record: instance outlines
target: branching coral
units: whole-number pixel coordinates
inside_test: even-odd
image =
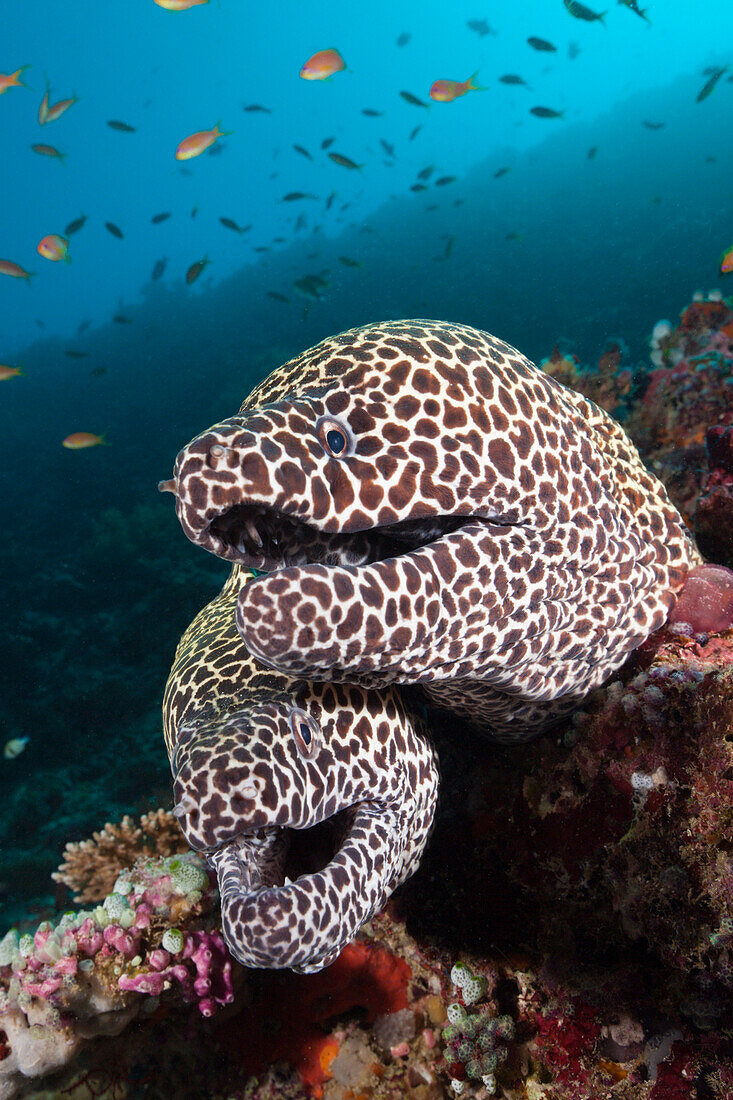
[[[0,1031],[4,1039],[0,1062],[0,1099],[13,1097],[23,1078],[41,1076],[69,1063],[86,1040],[100,1035],[117,1035],[141,1011],[151,995],[196,1004],[204,1017],[233,1000],[232,964],[220,933],[204,917],[213,909],[216,895],[202,860],[192,852],[178,856],[143,858],[119,875],[113,889],[96,909],[67,913],[55,925],[44,921],[33,934],[20,935],[12,928],[0,943]]]
[[[122,871],[132,866],[143,854],[165,856],[187,851],[188,846],[172,813],[159,809],[142,816],[137,824],[127,815],[117,824],[107,823],[89,839],[66,844],[64,860],[57,871],[52,874],[54,881],[65,884],[73,893],[75,902],[83,904],[100,901],[113,890],[115,882]]]

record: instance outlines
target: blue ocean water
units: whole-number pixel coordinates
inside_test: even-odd
[[[251,386],[286,358],[339,329],[386,317],[425,316],[467,322],[489,330],[537,360],[562,338],[589,362],[610,336],[623,338],[634,360],[645,358],[647,334],[660,317],[677,315],[694,290],[723,286],[718,257],[733,239],[731,140],[733,8],[729,0],[711,0],[700,9],[680,0],[649,0],[644,19],[620,1],[608,3],[603,22],[574,19],[561,0],[386,4],[284,3],[274,6],[219,0],[174,13],[149,0],[118,3],[3,0],[2,72],[29,66],[0,99],[3,158],[0,256],[34,273],[30,281],[0,275],[0,361],[24,371],[2,385],[4,641],[2,705],[6,739],[30,737],[25,751],[0,769],[2,867],[0,903],[48,896],[48,877],[64,842],[167,795],[167,769],[159,729],[160,694],[177,636],[224,576],[221,564],[188,547],[155,483],[169,475],[177,449],[207,424],[233,413]],[[325,81],[304,81],[298,73],[312,53],[337,48],[347,67]],[[173,154],[184,137],[217,124],[228,133],[199,157],[180,163]],[[86,223],[68,237],[69,263],[45,260],[35,246],[83,216]],[[467,80],[475,71],[481,88],[447,104],[429,100],[437,79]],[[48,84],[51,101],[79,97],[58,120],[39,126],[38,109]],[[74,431],[104,434],[107,445],[69,451],[61,441]],[[697,101],[712,69],[724,69],[711,95]],[[185,282],[192,263],[209,261],[196,282]],[[57,148],[63,159],[32,150],[40,142]],[[555,50],[534,50],[527,37],[544,38]],[[545,119],[530,113],[538,105],[559,114]],[[527,86],[501,82],[506,74],[519,74]],[[359,167],[335,163],[332,152]]]

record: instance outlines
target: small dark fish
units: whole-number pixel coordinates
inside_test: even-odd
[[[457,177],[453,176],[443,176],[435,181],[435,186],[443,186],[451,183],[455,181]]]
[[[429,105],[408,91],[400,91],[399,94],[407,103],[419,107],[428,108]]]
[[[242,110],[247,113],[254,113],[258,112],[263,113],[271,113],[270,109],[262,105],[254,103],[256,104],[250,104],[242,107]]]
[[[329,153],[328,156],[334,163],[349,169],[355,169],[360,170],[363,166],[356,163],[349,158],[338,153]]]
[[[323,276],[316,274],[311,274],[294,281],[293,285],[299,293],[314,300],[321,300],[324,296],[323,292],[329,286],[328,282]]]
[[[496,33],[484,19],[472,19],[467,21],[467,27],[481,37],[484,37],[490,34],[492,35],[496,35]]]
[[[515,232],[511,232],[505,235],[505,240],[510,241],[517,241],[522,239],[522,234]]]
[[[540,38],[532,36],[532,37],[527,38],[527,43],[534,49],[543,52],[556,52],[557,48],[550,42]]]
[[[328,210],[330,209],[332,204],[336,197],[336,193],[332,192],[328,197],[325,204],[325,209]]]
[[[91,327],[92,321],[90,320],[83,320],[78,326],[76,332],[77,336],[79,336],[85,331]]]
[[[190,285],[198,278],[205,268],[210,262],[207,256],[204,258],[191,264],[186,273],[185,279],[186,283]]]
[[[190,213],[190,218],[193,219],[197,216],[198,210],[197,204],[196,206],[195,204]]]
[[[528,87],[525,80],[520,75],[514,74],[506,74],[499,77],[499,82],[509,85],[520,85]]]
[[[643,120],[642,125],[650,130],[655,131],[664,128],[666,124],[663,122],[654,122]]]
[[[294,144],[293,147],[294,150],[308,159],[311,160],[313,159],[311,154],[305,148],[298,144]]]
[[[206,151],[208,156],[220,156],[224,152],[227,147],[226,143],[221,142],[217,142],[209,147]]]
[[[727,72],[729,66],[725,66],[714,71],[696,97],[696,102],[701,102],[711,94],[720,78]]]
[[[88,218],[83,214],[81,216],[71,221],[64,229],[64,235],[68,237],[78,232],[85,224]]]
[[[132,319],[122,314],[118,313],[113,316],[113,322],[120,324],[132,324]]]
[[[503,166],[496,170],[493,175],[493,178],[497,179],[502,177],[510,171],[510,166]]]
[[[365,108],[360,112],[367,117],[375,118],[379,117],[383,117],[384,112],[369,108]]]
[[[107,125],[114,130],[121,132],[131,133],[136,131],[134,127],[120,120],[108,120]]]
[[[716,163],[718,158],[714,155],[710,155],[705,158],[705,163]]]
[[[80,359],[88,357],[89,352],[83,351],[70,350],[66,350],[64,354],[68,357],[72,359]]]
[[[408,140],[414,140],[422,128],[422,125],[420,124],[413,129],[409,136]]]
[[[449,236],[447,239],[443,259],[447,260],[450,256],[452,252],[453,246],[456,238],[453,236]]]
[[[282,244],[287,243],[287,239],[282,237],[274,237],[272,243],[277,243],[279,244],[284,243]]]
[[[394,145],[388,142],[384,139],[380,139],[380,143],[386,154],[394,159],[395,155]]]
[[[420,180],[427,181],[435,170],[433,164],[422,169],[417,175],[417,179]]]
[[[353,268],[359,268],[363,266],[361,262],[355,260],[347,256],[339,256],[338,260],[345,266]]]
[[[404,47],[410,42],[411,38],[411,34],[408,32],[402,32],[396,40],[396,45],[399,47]]]
[[[572,60],[576,59],[580,53],[580,48],[576,42],[570,42],[568,46],[568,58]]]
[[[624,6],[648,22],[649,21],[645,13],[646,9],[640,9],[637,5],[637,0],[618,0],[618,3]]]
[[[584,21],[597,21],[604,22],[604,17],[606,13],[598,13],[587,7],[578,0],[563,0],[566,10],[574,17]]]
[[[590,160],[594,159],[596,155],[598,150],[598,146],[594,146],[588,149],[587,155],[587,159]]]
[[[251,224],[241,228],[233,219],[221,216],[223,217],[219,217],[219,221],[224,227],[240,234],[242,234],[248,231],[252,228]]]
[[[295,224],[295,232],[298,232],[306,227],[307,223],[307,218],[305,214],[301,212],[298,217]]]
[[[274,291],[266,291],[267,296],[277,301],[284,303],[289,303],[289,298],[282,294],[278,292]]]
[[[270,250],[269,246],[257,246],[253,247],[253,252],[262,253],[269,252]]]
[[[119,239],[123,239],[124,236],[123,233],[118,226],[113,223],[109,222],[104,222],[105,226],[111,235]]]
[[[540,106],[530,108],[530,113],[539,118],[550,119],[563,118],[563,112],[559,112],[551,108]]]
[[[95,377],[100,377],[107,373],[107,368],[100,366],[92,369],[90,374]]]
[[[436,204],[430,204],[425,207],[426,212],[433,212],[439,209],[438,205]]]
[[[153,282],[161,278],[165,271],[167,264],[167,258],[163,258],[156,261],[152,270],[151,278]]]
[[[333,143],[335,139],[334,137],[329,137],[322,140],[321,145],[321,149],[324,150],[328,149]]]
[[[171,216],[171,212],[163,212],[155,215],[151,217],[151,224],[159,224],[165,221]]]
[[[410,189],[414,192],[421,192],[427,190],[426,184],[421,183],[416,183],[412,185],[411,184]]]
[[[296,201],[306,199],[315,199],[318,197],[311,193],[305,193],[298,191],[293,191],[284,195],[281,201],[286,202]]]

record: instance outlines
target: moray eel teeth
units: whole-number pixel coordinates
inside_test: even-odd
[[[237,414],[197,436],[177,457],[174,476],[178,517],[189,540],[223,558],[265,573],[243,589],[237,606],[236,625],[247,647],[262,663],[294,677],[378,687],[417,683],[432,703],[463,717],[490,735],[510,741],[528,737],[575,707],[665,621],[689,573],[701,560],[684,522],[619,425],[600,408],[539,370],[516,350],[491,335],[463,325],[413,319],[369,325],[329,338],[277,369],[250,394]]]

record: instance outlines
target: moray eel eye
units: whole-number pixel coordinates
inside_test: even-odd
[[[352,452],[352,442],[346,429],[338,421],[325,417],[317,424],[317,431],[320,442],[330,456],[336,458],[343,458]]]
[[[300,753],[304,758],[309,759],[313,758],[320,747],[320,730],[314,719],[305,712],[299,709],[294,709],[289,716],[290,727],[294,734],[297,746]]]

